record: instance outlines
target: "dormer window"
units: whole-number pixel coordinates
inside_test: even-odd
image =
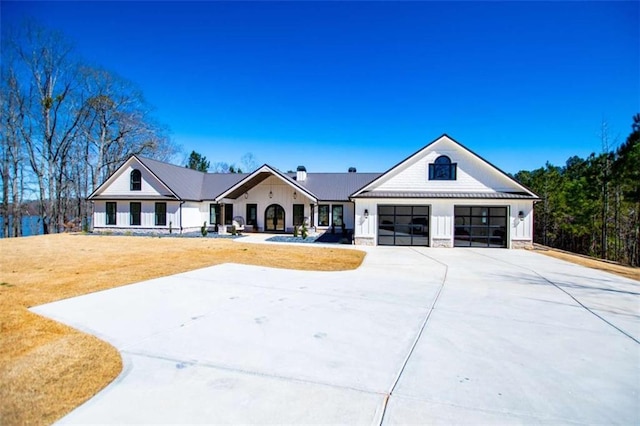
[[[141,189],[141,174],[140,170],[135,169],[131,172],[130,177],[130,190],[133,191],[140,191]]]
[[[434,162],[429,164],[429,180],[456,180],[456,169],[457,163],[452,163],[449,157],[443,155],[437,158]]]

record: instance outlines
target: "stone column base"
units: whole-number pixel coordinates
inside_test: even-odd
[[[375,244],[375,239],[372,237],[355,237],[354,241],[356,246],[357,245],[374,246]]]
[[[512,240],[511,243],[511,248],[514,249],[531,249],[533,248],[533,244],[531,240]]]
[[[451,239],[438,239],[434,238],[432,241],[432,247],[435,248],[449,248],[453,247]]]

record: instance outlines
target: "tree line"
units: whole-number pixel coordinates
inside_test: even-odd
[[[71,44],[62,33],[45,28],[34,22],[29,22],[19,28],[3,29],[0,93],[0,177],[2,185],[2,202],[0,214],[4,219],[2,232],[4,236],[20,236],[24,201],[36,199],[44,233],[59,232],[72,223],[77,227],[79,222],[86,224],[91,215],[91,205],[85,200],[92,191],[133,153],[166,161],[177,153],[178,147],[169,139],[167,128],[156,121],[151,114],[152,110],[135,84],[107,70],[86,64],[79,57]]]
[[[570,157],[564,166],[558,167],[548,163],[543,167],[530,171],[521,171],[515,174],[514,178],[535,192],[542,199],[534,205],[534,242],[569,251],[620,262],[633,266],[640,266],[640,113],[633,116],[632,131],[624,142],[614,150],[605,123],[601,134],[603,149],[600,154],[592,153],[588,158]]]

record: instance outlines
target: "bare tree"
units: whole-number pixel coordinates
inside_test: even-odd
[[[87,116],[82,95],[77,89],[77,67],[71,56],[72,47],[60,33],[45,29],[32,22],[29,22],[9,40],[18,60],[15,68],[16,78],[26,82],[22,95],[28,98],[25,118],[21,124],[20,131],[32,170],[37,180],[39,196],[40,213],[42,217],[44,234],[61,229],[64,222],[65,208],[62,196],[70,182],[64,171],[70,159],[71,149],[78,135],[80,125]]]
[[[247,152],[240,158],[240,162],[242,166],[245,171],[250,173],[257,169],[259,165],[253,153],[249,152]]]
[[[37,190],[37,196],[44,233],[58,232],[68,226],[68,222],[86,222],[91,213],[85,197],[132,154],[139,154],[166,161],[175,155],[177,148],[167,136],[167,130],[152,119],[150,108],[135,85],[105,70],[82,66],[71,46],[61,33],[43,28],[33,22],[28,22],[17,30],[3,30],[2,95],[2,148],[0,159],[0,173],[3,185],[3,216],[9,217],[9,194],[13,194],[19,202],[23,194],[22,187],[25,174],[33,178],[33,185]],[[22,158],[28,160],[28,171],[24,164]]]

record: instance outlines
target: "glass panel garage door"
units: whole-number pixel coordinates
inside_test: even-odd
[[[429,246],[429,206],[378,206],[378,245],[385,245],[416,246]]]
[[[455,226],[455,230],[454,247],[492,247],[503,248],[507,247],[507,207],[463,206],[454,206]]]

